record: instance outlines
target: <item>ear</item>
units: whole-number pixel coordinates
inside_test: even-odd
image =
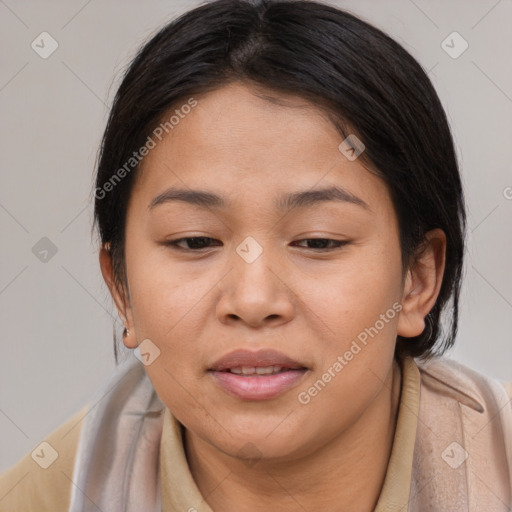
[[[122,321],[129,334],[123,337],[123,342],[127,348],[137,348],[132,311],[127,291],[123,287],[120,289],[115,280],[111,253],[106,244],[100,248],[99,257],[100,267],[104,281],[108,287]]]
[[[445,267],[446,235],[441,229],[433,229],[426,234],[424,242],[414,258],[406,274],[401,304],[402,304],[398,323],[397,334],[404,337],[414,337],[419,335],[425,330],[425,318],[434,305],[440,291]]]

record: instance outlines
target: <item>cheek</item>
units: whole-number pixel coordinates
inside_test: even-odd
[[[178,271],[159,251],[145,251],[140,246],[138,251],[133,251],[127,259],[127,273],[129,277],[130,294],[133,320],[138,343],[148,338],[157,348],[160,354],[150,365],[145,368],[158,394],[170,408],[179,410],[184,404],[192,410],[194,406],[185,390],[193,390],[197,384],[197,378],[202,368],[198,344],[204,337],[201,333],[205,320],[209,313],[206,309],[208,301],[208,292],[215,286],[204,275],[202,279]],[[194,413],[201,414],[200,410]]]
[[[331,276],[324,286],[317,285],[311,293],[308,304],[321,316],[323,324],[330,328],[323,331],[329,334],[317,338],[318,365],[308,382],[297,391],[296,396],[303,421],[300,427],[307,431],[315,431],[318,426],[318,418],[325,418],[322,436],[334,435],[341,425],[348,426],[354,418],[358,418],[382,390],[393,361],[398,318],[401,307],[400,303],[401,271],[399,251],[384,251],[383,249],[359,258]]]
[[[186,271],[178,264],[172,262],[164,247],[146,247],[142,241],[137,247],[131,247],[127,243],[127,253],[126,262],[129,279],[130,295],[136,331],[142,336],[152,337],[161,342],[172,336],[172,332],[178,327],[190,324],[190,318],[197,314],[201,309],[201,299],[206,297],[213,284],[211,275],[190,270]]]
[[[310,310],[323,319],[324,331],[332,342],[334,348],[342,348],[340,342],[346,343],[371,326],[396,303],[400,300],[401,284],[401,262],[400,251],[390,242],[389,244],[373,244],[365,248],[355,250],[344,259],[338,261],[320,272],[312,270],[300,277],[301,285],[300,290],[301,298]],[[389,316],[393,315],[383,330],[387,332],[396,325],[395,310],[392,309]]]

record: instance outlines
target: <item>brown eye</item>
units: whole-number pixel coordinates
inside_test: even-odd
[[[211,242],[219,242],[219,241],[209,237],[188,237],[166,242],[166,245],[172,246],[180,249],[187,250],[199,250],[211,247]],[[187,246],[180,245],[184,243]]]
[[[312,238],[308,239],[304,239],[295,243],[307,242],[307,246],[305,248],[316,250],[332,250],[341,247],[349,243],[346,241],[337,240],[322,238]],[[301,247],[305,247],[302,244]]]

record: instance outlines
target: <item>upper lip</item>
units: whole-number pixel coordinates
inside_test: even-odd
[[[211,366],[210,370],[215,371],[224,371],[232,368],[245,367],[257,367],[280,366],[284,368],[294,368],[301,369],[306,367],[299,362],[294,360],[280,352],[272,349],[265,349],[254,351],[241,349],[230,352],[219,359]]]

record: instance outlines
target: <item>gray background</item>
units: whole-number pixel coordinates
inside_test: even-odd
[[[0,259],[0,472],[34,449],[45,436],[86,403],[93,391],[113,369],[112,326],[116,317],[99,270],[96,237],[91,237],[92,213],[92,181],[96,152],[120,74],[140,45],[162,24],[198,3],[194,1],[28,1],[0,0],[0,36],[1,48],[0,109],[1,122],[0,226],[2,237]],[[504,380],[512,380],[511,310],[512,306],[512,199],[512,66],[510,61],[512,0],[444,1],[415,0],[355,1],[330,2],[348,9],[389,33],[416,57],[429,74],[446,108],[455,136],[469,207],[469,242],[461,309],[461,326],[457,344],[449,355],[487,375]],[[51,56],[44,60],[30,46],[43,30],[49,32],[60,46]],[[467,50],[455,60],[446,53],[440,43],[455,30],[470,44]],[[32,250],[43,236],[50,239],[58,251],[44,262]]]

